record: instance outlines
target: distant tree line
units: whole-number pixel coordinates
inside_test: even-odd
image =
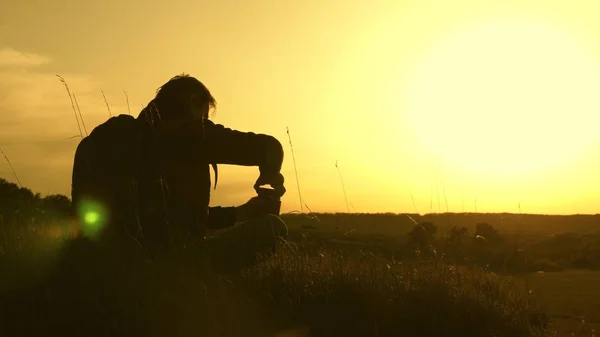
[[[291,232],[289,236],[307,244],[333,248],[346,254],[363,253],[369,251],[398,260],[418,260],[442,259],[447,263],[461,265],[475,265],[492,271],[504,273],[555,272],[573,268],[600,270],[600,218],[595,216],[580,217],[576,216],[564,217],[572,222],[570,227],[566,221],[561,228],[555,225],[546,232],[526,233],[530,228],[529,221],[541,223],[543,218],[551,223],[557,220],[550,217],[534,216],[526,216],[522,231],[515,230],[515,224],[512,232],[500,231],[502,225],[493,225],[484,221],[474,221],[474,226],[469,223],[472,218],[463,216],[463,224],[448,226],[443,224],[443,217],[439,216],[442,226],[435,225],[431,217],[427,218],[416,215],[375,214],[313,213],[311,214],[283,214],[283,219],[292,227],[302,228],[302,232],[297,233]],[[589,229],[585,232],[585,227],[578,225],[577,221],[583,222]],[[499,215],[492,214],[487,216],[492,221]],[[385,230],[390,234],[378,234]],[[577,228],[580,232],[572,231],[573,227]],[[394,220],[397,228],[394,234]],[[452,214],[445,217],[456,216]]]
[[[38,193],[33,193],[29,188],[21,187],[0,177],[0,225],[6,226],[11,225],[29,224],[60,219],[68,216],[70,211],[71,201],[67,196],[59,194],[48,195],[43,197]]]

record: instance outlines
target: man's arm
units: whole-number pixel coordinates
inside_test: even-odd
[[[204,120],[204,133],[207,159],[209,163],[248,166],[258,166],[261,174],[267,175],[273,175],[279,173],[281,169],[284,155],[281,143],[274,137],[262,134],[257,134],[250,132],[241,132],[215,124],[209,120]]]
[[[230,227],[234,225],[236,221],[236,212],[235,207],[222,207],[218,206],[216,207],[209,207],[208,216],[207,227],[212,230],[216,229],[220,229]]]
[[[225,228],[233,226],[236,222],[241,221],[245,221],[249,219],[251,215],[247,211],[245,205],[234,207],[223,207],[219,206],[213,207],[209,207],[208,216],[208,229],[212,230]]]
[[[258,166],[261,175],[277,175],[281,169],[284,155],[281,143],[275,138],[268,135],[237,131],[217,124],[209,120],[204,120],[204,141],[208,163],[247,166]],[[234,225],[236,221],[242,221],[247,220],[248,215],[244,213],[244,207],[209,207],[208,224],[208,229],[216,229],[229,227]]]

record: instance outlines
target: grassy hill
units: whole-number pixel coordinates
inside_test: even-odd
[[[572,333],[590,337],[600,318],[600,294],[595,290],[600,273],[595,271],[598,216],[575,216],[563,217],[505,214],[437,214],[431,215],[339,214],[283,215],[290,228],[289,240],[283,243],[276,254],[247,269],[219,275],[206,265],[202,249],[181,247],[171,254],[152,260],[134,246],[116,248],[105,243],[71,238],[77,228],[65,213],[64,199],[56,196],[51,203],[31,193],[23,193],[21,200],[3,208],[0,226],[0,336],[58,335],[63,336],[460,336],[566,336]]]

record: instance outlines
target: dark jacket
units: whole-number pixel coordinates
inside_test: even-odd
[[[73,213],[84,223],[85,213],[92,207],[101,207],[102,225],[107,233],[126,234],[146,244],[163,246],[176,236],[204,238],[206,230],[232,226],[236,220],[234,207],[209,207],[211,186],[210,165],[214,166],[217,177],[216,164],[258,166],[261,173],[270,174],[279,172],[283,161],[283,150],[280,142],[270,136],[233,130],[206,120],[202,123],[191,125],[168,143],[158,143],[154,138],[151,124],[140,116],[136,119],[125,114],[112,118],[97,127],[81,141],[76,150],[73,169],[72,186]]]

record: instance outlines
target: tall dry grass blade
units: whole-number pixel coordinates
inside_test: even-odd
[[[123,89],[124,94],[125,94],[127,106],[129,115],[131,115],[131,113],[129,101],[127,92]]]
[[[438,209],[438,213],[441,213],[441,207],[439,189],[439,175],[438,166],[434,164],[434,177],[436,193]]]
[[[81,127],[77,114],[73,100],[70,89],[69,89],[68,85],[63,77],[57,74],[56,76],[58,77],[61,82],[65,86],[65,90],[66,89],[71,102],[73,111],[75,116],[81,138],[83,138],[83,134],[81,128]]]
[[[403,214],[410,219],[415,225],[418,225],[418,222],[411,217],[411,216],[407,214]]]
[[[311,219],[315,219],[319,222],[322,222],[320,218],[312,210],[307,204],[303,201],[304,206],[308,209],[309,215],[307,216]]]
[[[308,205],[303,201],[304,206],[308,209],[309,213],[314,213]]]
[[[112,113],[106,97],[103,90],[101,88],[101,92],[103,96],[108,112],[110,117],[112,117]]]
[[[409,191],[413,206],[415,210],[416,214],[419,214],[418,209],[416,205],[416,203],[414,199],[414,195],[413,194],[412,189],[413,188],[409,187]]]
[[[342,174],[340,169],[338,165],[338,161],[336,160],[335,166],[338,171],[341,181],[343,191],[347,207],[347,212],[350,213],[350,209],[346,191],[344,182]]]
[[[446,212],[449,212],[449,209],[447,196],[445,186],[444,175],[442,165],[438,157],[438,163],[440,176],[440,180],[442,185],[442,190],[446,208]]]
[[[297,186],[299,198],[301,209],[301,213],[304,213],[304,205],[303,200],[301,194],[301,190],[300,188],[298,175],[295,157],[294,151],[292,143],[291,136],[289,131],[289,127],[286,127],[286,130],[291,150],[293,162],[295,173],[295,175]]]
[[[13,174],[20,188],[22,188],[22,185],[18,176],[11,163],[9,159],[0,147],[0,152],[8,163],[9,167]]]
[[[430,185],[430,198],[429,211],[430,215],[432,213],[433,203],[433,180]]]
[[[79,117],[83,126],[86,136],[89,135],[89,134],[86,127],[84,120],[81,113],[80,108],[78,104],[78,102],[75,94],[73,93],[72,95],[75,102],[75,104],[77,108],[78,114],[79,112]]]

